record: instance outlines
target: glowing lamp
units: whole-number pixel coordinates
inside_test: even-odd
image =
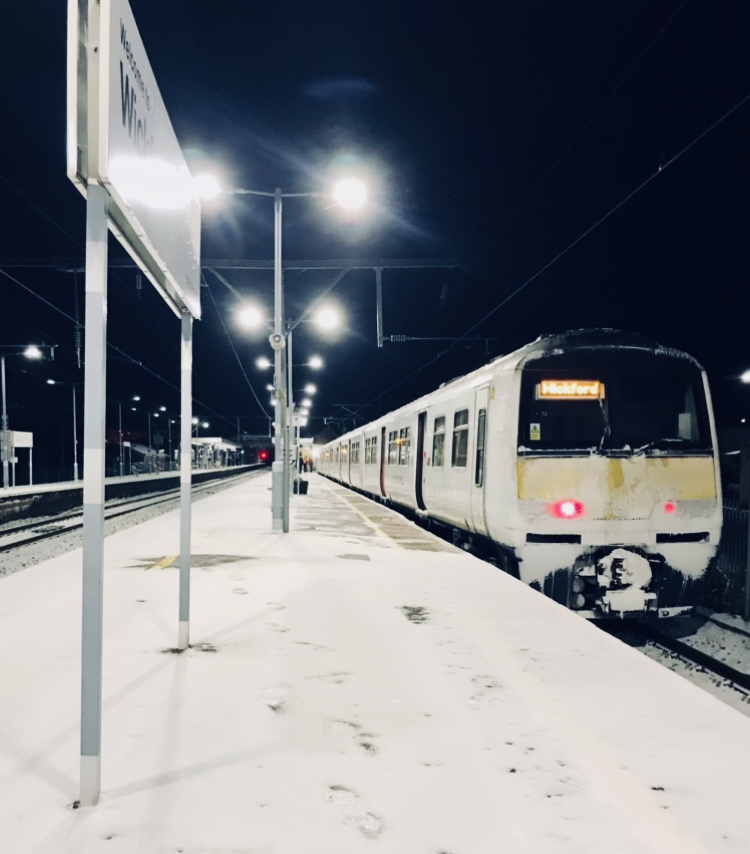
[[[564,499],[549,506],[549,511],[552,516],[556,518],[569,519],[577,519],[584,515],[584,505],[580,502],[570,499]]]
[[[673,501],[669,501],[664,504],[664,512],[668,514],[672,514],[676,512],[676,505]]]

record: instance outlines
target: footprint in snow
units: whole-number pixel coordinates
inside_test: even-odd
[[[385,824],[382,818],[362,808],[359,795],[352,790],[342,785],[330,785],[325,791],[323,796],[325,800],[339,808],[345,812],[344,823],[349,826],[353,826],[369,839],[375,839],[384,832]]]

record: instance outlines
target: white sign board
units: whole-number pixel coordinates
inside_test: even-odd
[[[33,448],[33,433],[29,432],[11,431],[13,436],[13,444],[14,448]]]
[[[98,181],[106,188],[111,199],[108,209],[111,230],[178,314],[185,309],[195,318],[200,318],[200,204],[127,0],[69,0],[68,121],[68,175],[85,195],[88,181]],[[87,79],[99,79],[98,97],[86,102]],[[99,49],[92,55],[92,44]]]

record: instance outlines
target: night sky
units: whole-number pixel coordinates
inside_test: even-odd
[[[295,2],[130,0],[133,12],[180,143],[193,172],[217,171],[225,186],[289,192],[324,191],[332,168],[343,162],[359,165],[372,181],[372,203],[358,219],[312,199],[288,199],[284,207],[284,260],[450,259],[456,268],[384,271],[384,334],[434,339],[376,346],[375,276],[372,270],[350,271],[330,293],[346,316],[346,326],[332,339],[301,323],[294,335],[295,364],[318,352],[327,365],[317,376],[301,367],[294,376],[319,385],[311,433],[351,409],[367,420],[548,332],[591,326],[627,328],[692,353],[709,371],[720,427],[750,416],[750,388],[737,379],[750,366],[748,281],[750,61],[750,4],[742,0],[631,0],[624,2],[537,0],[474,4],[435,2]],[[66,1],[48,0],[43,4],[18,2],[5,9],[1,39],[3,132],[0,136],[0,306],[0,344],[58,344],[54,364],[32,364],[15,356],[6,361],[11,428],[35,433],[35,464],[58,457],[71,414],[68,393],[44,385],[44,378],[83,382],[76,351],[76,287],[82,323],[84,278],[56,268],[58,259],[83,259],[86,203],[65,174]],[[267,430],[269,374],[257,371],[255,358],[272,354],[264,334],[243,332],[235,321],[239,300],[216,276],[204,270],[203,319],[195,327],[194,409],[219,433]],[[145,407],[179,409],[179,323],[149,282],[133,268],[109,272],[108,430],[117,428],[117,403],[139,393]],[[273,211],[270,199],[236,195],[203,207],[203,259],[273,259]],[[336,271],[307,270],[286,273],[287,318],[294,321],[332,284]],[[273,308],[273,272],[223,270],[222,274],[246,299]],[[146,413],[127,410],[128,429],[145,429]],[[127,257],[112,238],[110,258]]]

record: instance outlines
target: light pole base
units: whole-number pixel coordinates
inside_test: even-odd
[[[284,479],[283,462],[279,461],[272,464],[272,515],[273,523],[272,527],[274,531],[283,530],[283,497]]]

